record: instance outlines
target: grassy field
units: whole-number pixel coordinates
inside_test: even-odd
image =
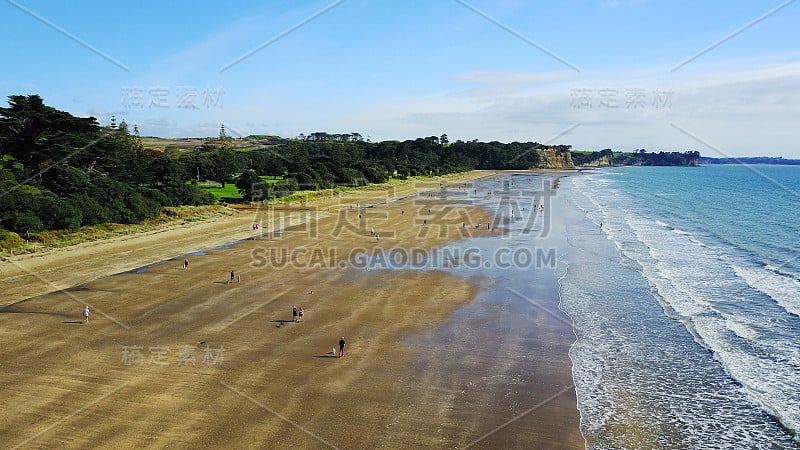
[[[144,148],[147,149],[162,151],[168,146],[173,146],[178,147],[179,150],[187,151],[202,146],[206,139],[198,138],[172,139],[142,137],[142,143]]]
[[[198,183],[198,186],[210,192],[217,200],[226,201],[235,201],[243,198],[239,191],[233,183],[229,183],[223,188],[219,183],[210,181]],[[330,194],[330,189],[318,191],[300,191],[283,201],[296,201],[300,199],[306,200],[310,198],[323,197]],[[427,178],[423,176],[418,177],[409,177],[406,181],[399,178],[392,177],[385,183],[393,185],[398,185],[408,181]],[[259,176],[266,184],[273,184],[284,179],[281,175],[276,177],[268,176]],[[348,188],[339,187],[340,191]]]
[[[198,184],[200,187],[214,195],[217,200],[220,200],[225,198],[232,199],[241,199],[242,197],[235,185],[231,183],[226,184],[224,188],[219,184],[215,182],[202,182]]]
[[[394,185],[401,184],[405,181],[404,180],[390,176],[387,182],[389,184]]]
[[[208,142],[215,146],[218,143],[212,138],[192,138],[172,139],[148,137],[142,137],[143,148],[152,150],[163,151],[168,147],[177,148],[178,151],[184,152],[199,148]],[[251,139],[234,139],[230,143],[235,151],[240,152],[247,152],[266,149],[275,146],[271,145],[261,145]]]
[[[234,200],[241,199],[242,197],[234,183],[227,183],[224,188],[218,183],[211,181],[206,181],[204,182],[198,183],[198,186],[210,192],[218,200]],[[259,176],[266,184],[273,184],[284,179],[282,176],[278,176],[274,177],[270,176]]]

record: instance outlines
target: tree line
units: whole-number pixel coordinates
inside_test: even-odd
[[[624,166],[628,165],[639,166],[695,166],[699,165],[701,156],[699,151],[671,152],[647,152],[646,149],[638,149],[633,152],[615,152],[610,149],[604,149],[598,152],[573,152],[572,157],[573,163],[577,166],[588,166],[601,160],[607,161],[609,165],[613,165]]]
[[[700,159],[700,164],[750,164],[748,165],[757,164],[782,165],[800,165],[800,159],[786,159],[782,157],[772,157],[764,156],[762,157],[730,157],[724,158],[702,157]]]
[[[101,127],[93,117],[80,118],[46,105],[38,95],[9,97],[8,106],[0,109],[0,228],[25,233],[56,229],[76,230],[81,226],[111,222],[120,223],[133,223],[158,216],[163,206],[213,203],[213,197],[193,186],[184,183],[185,176],[179,163],[159,152],[144,151],[139,138],[132,134],[124,122],[117,128]]]
[[[402,141],[367,142],[357,132],[344,135],[311,134],[311,138],[285,140],[280,143],[246,151],[237,150],[234,141],[221,130],[219,137],[207,139],[202,145],[192,150],[163,152],[144,148],[136,129],[132,131],[124,121],[118,126],[101,126],[95,117],[81,118],[49,106],[37,95],[15,95],[8,97],[8,107],[0,107],[0,229],[23,233],[57,229],[76,230],[82,226],[112,222],[127,224],[158,216],[165,206],[212,204],[216,199],[198,185],[201,181],[212,180],[224,185],[233,182],[249,201],[287,195],[300,189],[311,190],[386,182],[390,177],[433,176],[478,169],[528,169],[539,165],[538,150],[552,147],[534,142],[511,142],[449,141],[447,134]],[[282,181],[265,185],[261,176],[282,177]],[[557,146],[558,151],[569,151],[569,146]]]

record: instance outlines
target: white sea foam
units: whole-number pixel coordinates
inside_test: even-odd
[[[800,317],[800,281],[788,275],[779,273],[774,269],[767,267],[749,267],[733,264],[731,266],[738,276],[744,279],[749,286],[767,295],[788,312]]]
[[[725,323],[726,327],[733,332],[738,336],[742,338],[754,341],[760,337],[760,333],[753,328],[744,323],[728,318]]]
[[[658,220],[654,220],[655,224],[657,224],[657,225],[665,228],[672,229],[672,228],[670,225],[665,222]]]
[[[648,246],[649,255],[637,255],[636,259],[642,264],[644,274],[655,286],[660,296],[670,307],[684,318],[702,340],[702,344],[712,350],[731,376],[742,384],[747,392],[766,410],[781,421],[787,428],[798,430],[800,426],[800,392],[796,389],[800,379],[795,369],[785,363],[785,358],[773,358],[773,352],[780,352],[780,347],[768,346],[769,354],[755,353],[751,343],[755,336],[754,330],[744,325],[744,319],[759,320],[762,326],[768,326],[769,317],[758,316],[750,309],[725,307],[726,303],[743,296],[741,278],[747,280],[748,284],[767,293],[786,309],[793,308],[793,314],[800,310],[789,295],[797,295],[798,287],[795,281],[767,271],[753,272],[737,266],[739,270],[730,271],[714,248],[699,248],[685,235],[671,233],[668,228],[634,214],[629,214],[627,222],[634,229],[638,239]],[[731,330],[739,339],[731,338]]]
[[[680,440],[663,440],[664,446],[697,447],[716,446],[719,442],[721,447],[771,448],[780,433],[742,405],[742,401],[763,408],[788,428],[797,430],[800,422],[800,395],[796,387],[800,382],[800,351],[791,343],[796,336],[771,335],[771,312],[764,312],[753,296],[747,294],[749,288],[742,275],[732,269],[718,246],[710,245],[691,232],[674,227],[665,219],[657,221],[635,212],[620,192],[607,186],[593,186],[591,178],[577,177],[574,186],[586,193],[583,208],[595,222],[602,216],[605,232],[622,255],[633,261],[652,286],[656,297],[669,315],[677,314],[698,342],[710,350],[731,377],[741,383],[741,388],[733,392],[695,391],[686,395],[674,389],[680,379],[694,373],[693,364],[683,367],[667,354],[653,354],[653,344],[668,350],[670,345],[648,343],[640,334],[638,343],[623,327],[620,334],[615,331],[627,317],[607,318],[592,312],[593,305],[602,300],[566,283],[564,293],[575,297],[565,301],[565,310],[576,318],[576,326],[583,327],[583,334],[571,353],[575,362],[574,375],[582,408],[582,422],[590,432],[613,434],[608,424],[615,416],[658,411],[659,405],[642,405],[632,413],[629,406],[618,404],[617,395],[632,386],[649,387],[669,402],[670,412],[654,412],[650,419],[641,418],[664,430],[680,430]],[[636,371],[620,373],[617,367],[623,354],[626,361],[672,361],[673,366],[665,366],[646,373],[646,378],[639,379]],[[696,383],[703,384],[710,375],[699,372]],[[706,415],[702,411],[714,411],[714,415]],[[587,408],[596,415],[585,414]]]
[[[604,367],[604,357],[607,353],[607,340],[599,340],[594,336],[587,336],[578,330],[578,338],[571,348],[569,353],[573,363],[573,378],[576,385],[581,388],[576,390],[581,414],[581,425],[584,435],[597,434],[605,425],[609,417],[614,413],[613,402],[613,397],[609,391],[610,383],[603,379]],[[564,310],[569,314],[574,316],[578,315],[574,307],[591,301],[591,297],[586,294],[579,288],[573,285],[566,285],[562,287],[561,296],[570,299],[569,304],[564,304]],[[599,329],[594,327],[600,320],[598,316],[584,312],[580,314],[583,326],[588,333],[593,334]]]

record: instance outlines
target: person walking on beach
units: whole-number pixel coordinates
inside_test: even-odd
[[[230,273],[230,282],[234,282],[233,281],[235,278],[235,272],[232,270]]]
[[[89,307],[90,306],[86,305],[83,311],[84,324],[89,322]]]
[[[339,351],[338,356],[340,358],[344,356],[345,346],[345,339],[343,335],[338,342],[339,347]]]
[[[300,307],[298,313],[298,321],[301,322],[303,321],[304,315],[304,311],[302,307]]]
[[[293,305],[292,311],[293,321],[293,322],[297,322],[298,320],[298,310],[296,305]]]
[[[184,260],[184,266],[183,264],[184,269],[187,269],[189,264],[188,258]]]

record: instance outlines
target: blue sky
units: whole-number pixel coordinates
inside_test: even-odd
[[[7,0],[0,2],[0,54],[4,62],[0,82],[3,95],[40,94],[49,105],[108,124],[111,115],[139,127],[141,134],[167,137],[214,136],[223,122],[232,135],[271,134],[290,136],[317,131],[358,132],[372,140],[406,139],[446,133],[453,140],[539,141],[590,150],[699,150],[706,156],[768,155],[800,158],[796,129],[800,119],[800,2],[770,1],[597,0],[593,1],[463,0],[350,0],[242,1],[229,5],[188,2],[130,2]]]

